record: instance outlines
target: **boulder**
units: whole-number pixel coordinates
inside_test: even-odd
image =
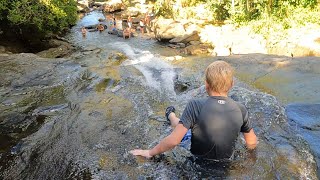
[[[177,45],[181,48],[185,48],[187,46],[183,43],[177,43]]]
[[[192,45],[197,45],[201,44],[200,41],[190,41],[189,43]]]
[[[81,1],[77,1],[77,11],[80,12],[85,13],[90,11],[89,6],[89,2],[86,0],[79,0]]]
[[[103,4],[105,5],[103,5],[104,9],[103,7],[104,12],[108,12],[111,13],[116,11],[120,11],[125,9],[125,6],[121,0],[112,0],[110,1],[109,1]]]
[[[170,40],[169,42],[172,43],[189,43],[191,41],[198,41],[200,40],[200,36],[199,36],[198,32],[195,31],[190,34],[185,34],[181,36],[179,36],[175,38]]]
[[[38,56],[45,58],[59,58],[65,56],[69,54],[76,49],[70,44],[66,42],[59,40],[50,40],[48,43],[51,48],[48,49],[37,53]]]
[[[211,46],[207,44],[201,44],[199,45],[191,45],[185,48],[184,51],[185,54],[192,55],[207,54],[211,52],[212,50]]]
[[[107,4],[108,4],[107,0],[106,2],[95,2],[91,3],[90,7],[95,7],[93,6],[97,7],[101,7],[106,5]]]
[[[185,34],[185,30],[182,24],[178,22],[171,19],[159,19],[151,22],[153,25],[153,30],[155,34],[155,38],[159,41],[167,41],[173,39],[173,38],[181,36],[181,34]]]
[[[129,15],[133,17],[137,17],[140,13],[141,14],[138,8],[132,7],[128,7],[127,10],[126,10],[122,12],[122,17],[124,18],[128,18]]]

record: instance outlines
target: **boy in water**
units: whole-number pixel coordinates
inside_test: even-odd
[[[170,121],[171,125],[174,129],[172,133],[161,141],[160,143],[150,150],[144,150],[138,149],[130,151],[133,155],[137,155],[149,158],[167,151],[173,148],[180,143],[182,139],[186,139],[191,133],[191,152],[197,157],[205,159],[212,159],[216,160],[231,159],[233,156],[234,149],[239,133],[242,132],[248,149],[254,149],[257,144],[257,139],[248,116],[248,112],[245,106],[234,101],[226,95],[233,85],[233,76],[234,70],[229,64],[223,61],[215,61],[206,68],[205,75],[205,85],[209,98],[191,100],[187,105],[180,119],[175,115],[175,109],[172,105],[166,109],[166,118]]]
[[[104,26],[101,24],[100,23],[97,27],[97,30],[100,32],[104,31]]]
[[[86,37],[86,35],[87,31],[85,27],[82,27],[81,32],[82,32],[82,36],[85,37]]]

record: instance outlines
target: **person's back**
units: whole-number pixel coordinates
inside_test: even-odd
[[[190,101],[185,109],[180,121],[186,128],[191,129],[192,134],[191,139],[191,152],[196,156],[208,159],[223,159],[232,157],[234,146],[240,132],[248,132],[251,126],[246,118],[246,111],[245,107],[229,98],[220,96],[211,96],[204,99]]]

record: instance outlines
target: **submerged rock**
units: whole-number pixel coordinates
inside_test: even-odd
[[[113,52],[108,56],[108,60],[107,65],[119,65],[128,58],[126,55],[120,52]]]

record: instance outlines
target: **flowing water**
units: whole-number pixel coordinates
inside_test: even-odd
[[[236,149],[235,160],[229,164],[200,163],[193,160],[192,156],[186,148],[179,146],[172,150],[149,160],[131,155],[127,151],[136,148],[151,148],[172,130],[163,115],[165,107],[172,105],[176,106],[179,115],[190,98],[206,97],[203,85],[203,71],[207,65],[215,59],[206,57],[189,58],[171,63],[164,60],[163,56],[174,56],[178,53],[144,37],[137,37],[127,40],[102,32],[89,32],[86,38],[82,37],[80,30],[81,26],[94,24],[104,15],[93,12],[78,23],[67,37],[73,44],[83,48],[66,59],[45,59],[29,54],[23,54],[7,56],[0,56],[0,62],[2,67],[1,76],[5,77],[1,85],[1,117],[0,121],[1,135],[0,163],[1,177],[5,179],[182,179],[196,179],[210,177],[216,178],[239,179],[317,179],[317,170],[316,161],[307,143],[287,122],[285,110],[274,96],[256,91],[238,81],[236,85],[229,94],[234,100],[242,102],[248,109],[259,139],[258,149],[248,153],[244,147],[243,138],[239,138]],[[238,68],[237,63],[232,63]]]

